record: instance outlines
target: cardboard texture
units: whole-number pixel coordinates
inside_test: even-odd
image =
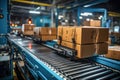
[[[85,26],[90,26],[91,27],[92,26],[97,27],[101,27],[101,23],[100,20],[91,20],[89,21],[84,21],[83,24]]]
[[[30,31],[25,31],[24,30],[23,35],[25,35],[28,36],[26,35],[30,36],[34,35],[34,31],[32,31],[28,30]]]
[[[103,42],[107,42],[108,40],[109,33],[109,29],[107,28],[96,28],[97,32],[96,43]]]
[[[69,27],[63,27],[63,31],[62,40],[67,41],[68,37],[68,33]]]
[[[22,27],[22,32],[30,30],[33,30],[35,26],[34,24],[23,24]]]
[[[97,33],[95,28],[85,27],[78,27],[76,28],[75,37],[75,42],[78,44],[86,44],[95,43],[96,39],[96,37]]]
[[[90,22],[90,26],[99,27],[101,26],[101,24],[100,20],[93,20],[91,21]]]
[[[99,43],[97,44],[96,45],[96,53],[99,54],[107,54],[108,52],[108,43]]]
[[[95,45],[93,44],[89,44],[91,45],[76,45],[77,55],[76,57],[81,58],[85,58],[93,56],[95,52]]]
[[[49,28],[47,27],[40,27],[39,31],[41,35],[45,35],[49,34]]]
[[[72,49],[75,49],[75,44],[70,42],[64,41],[62,41],[61,45]]]
[[[61,26],[58,27],[57,36],[62,36],[63,34],[63,27]]]
[[[114,47],[110,48],[109,47],[108,54],[106,54],[106,57],[118,60],[120,60],[120,46],[112,46]]]
[[[50,29],[49,27],[49,34],[52,35],[57,35],[57,29],[55,27],[51,27]]]

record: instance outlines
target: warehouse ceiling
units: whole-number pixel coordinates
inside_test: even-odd
[[[56,7],[60,9],[68,9],[73,8],[74,10],[74,8],[79,6],[82,7],[96,7],[94,8],[98,7],[101,8],[105,8],[110,11],[120,12],[120,8],[118,3],[113,0],[11,0],[11,10],[10,14],[13,16],[18,16],[27,17],[33,14],[29,14],[29,12],[30,10],[39,11],[41,12],[40,15],[50,15],[51,13],[51,9],[54,7]]]

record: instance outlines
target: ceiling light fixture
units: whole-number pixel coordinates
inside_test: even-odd
[[[40,12],[38,11],[29,11],[29,13],[36,14],[40,14]]]

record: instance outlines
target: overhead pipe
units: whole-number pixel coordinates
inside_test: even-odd
[[[12,2],[17,2],[29,4],[42,6],[48,6],[48,7],[53,5],[51,4],[44,3],[31,1],[23,0],[12,0]]]

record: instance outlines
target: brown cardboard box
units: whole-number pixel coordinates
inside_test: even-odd
[[[68,33],[69,27],[63,27],[63,31],[62,40],[67,41],[68,37]]]
[[[24,32],[26,30],[33,30],[35,26],[34,24],[23,24],[22,27],[22,32]]]
[[[108,43],[99,43],[97,44],[96,45],[96,53],[99,54],[107,54],[108,52]]]
[[[42,41],[46,41],[49,40],[49,36],[45,35],[44,35],[40,36],[40,37]]]
[[[90,21],[84,21],[83,24],[85,26],[90,26]]]
[[[83,24],[85,26],[89,26],[100,27],[101,25],[101,24],[100,20],[91,20],[89,21],[84,21]]]
[[[72,49],[75,49],[75,45],[73,43],[65,41],[62,41],[61,45]]]
[[[96,34],[97,36],[96,29],[95,28],[87,27],[77,27],[76,29],[75,36],[75,40],[77,44],[84,44],[95,43],[96,41]]]
[[[30,36],[34,35],[34,31],[32,31],[28,30],[30,31],[25,31],[24,30],[23,35],[25,35],[28,36],[26,35]]]
[[[96,42],[98,43],[101,42],[107,42],[108,40],[109,33],[109,29],[107,28],[96,28],[97,32]]]
[[[85,58],[93,56],[95,52],[95,45],[93,44],[89,44],[91,45],[76,45],[77,55],[76,57],[81,58]]]
[[[56,35],[49,35],[49,40],[53,40],[57,39]]]
[[[101,26],[101,24],[100,20],[91,20],[90,22],[90,26],[99,27]]]
[[[120,60],[120,50],[108,50],[108,55],[107,53],[106,57],[114,59]]]

